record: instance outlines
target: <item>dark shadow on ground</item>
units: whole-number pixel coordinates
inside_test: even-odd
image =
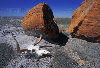
[[[65,46],[68,41],[69,37],[68,39],[67,35],[62,34],[64,33],[59,33],[59,38],[55,39],[50,39],[44,38],[45,40],[53,44],[56,44],[61,46]]]
[[[76,38],[80,39],[85,40],[88,42],[95,43],[100,43],[99,36],[95,37],[87,36],[83,35],[75,36],[72,35],[72,38]]]
[[[69,39],[65,33],[64,35],[61,31],[59,34],[59,38],[55,39],[52,39],[48,38],[48,36],[44,34],[43,36],[42,34],[43,39],[44,39],[49,42],[53,44],[57,44],[61,46],[65,46],[65,44],[69,41],[67,40]],[[24,33],[29,36],[39,37],[38,38],[40,37],[38,30],[37,32],[31,31],[26,31],[28,30],[25,31],[24,29]]]

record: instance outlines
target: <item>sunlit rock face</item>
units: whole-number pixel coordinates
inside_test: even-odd
[[[50,38],[54,38],[54,39],[59,37],[59,31],[58,27],[54,21],[53,20],[54,16],[52,11],[50,7],[49,8],[48,4],[44,3],[40,3],[38,4],[34,7],[30,9],[28,13],[24,16],[22,26],[25,31],[26,32],[35,36],[39,36],[39,35],[41,32],[43,36],[46,37],[46,36]]]
[[[100,0],[85,0],[81,5],[81,6],[77,8],[74,12],[72,16],[71,23],[69,30],[71,35],[73,36],[71,37],[76,37],[84,39],[90,41],[100,41]]]

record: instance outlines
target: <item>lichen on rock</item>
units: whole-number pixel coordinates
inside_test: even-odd
[[[52,39],[58,38],[59,34],[59,30],[57,25],[56,24],[53,20],[54,16],[52,11],[50,7],[49,8],[48,4],[44,3],[40,3],[38,4],[34,7],[30,9],[28,13],[24,16],[22,25],[23,29],[27,31],[28,30],[29,31],[30,30],[34,36],[40,34],[38,33],[42,33],[42,35],[47,36],[50,38],[54,38]]]
[[[71,37],[76,37],[90,41],[100,41],[100,0],[85,0],[80,7],[77,8],[74,12],[72,16],[71,23],[69,30],[71,35],[73,36]]]

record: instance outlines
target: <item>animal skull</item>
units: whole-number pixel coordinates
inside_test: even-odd
[[[33,53],[33,49],[34,51],[38,56],[42,56],[44,54],[50,54],[50,52],[44,49],[40,49],[40,46],[34,46],[37,44],[41,41],[42,37],[42,35],[40,35],[40,38],[38,42],[33,45],[30,45],[25,49],[20,50],[19,44],[18,43],[14,36],[13,37],[14,34],[12,32],[12,37],[14,40],[16,44],[16,49],[18,53],[22,53],[23,52],[27,53],[28,52]]]

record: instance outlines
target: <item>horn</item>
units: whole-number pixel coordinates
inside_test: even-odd
[[[17,41],[13,35],[14,35],[12,32],[11,34],[16,46],[16,51],[19,53],[23,52],[29,50],[27,49],[23,49],[21,51],[19,45]]]
[[[39,40],[35,43],[34,42],[34,46],[38,44],[42,39],[42,34],[40,32],[40,36]]]

